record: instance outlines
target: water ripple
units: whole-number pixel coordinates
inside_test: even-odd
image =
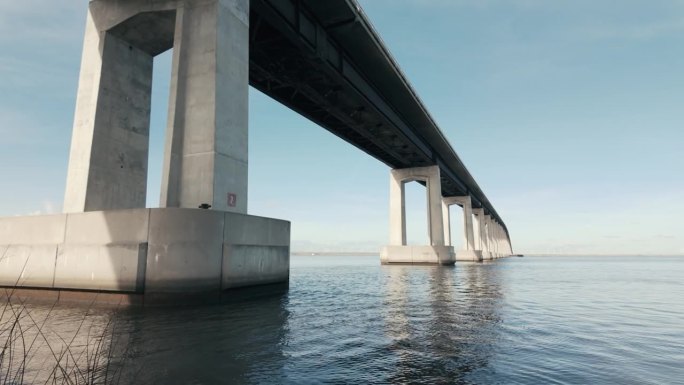
[[[27,308],[36,319],[50,318],[45,330],[52,345],[76,335],[73,349],[87,352],[95,337],[101,335],[112,366],[122,376],[120,383],[161,384],[521,384],[684,384],[684,284],[684,259],[662,258],[534,258],[512,259],[484,264],[461,264],[453,268],[421,266],[379,266],[377,258],[352,258],[294,257],[289,290],[253,299],[237,299],[226,305],[178,308],[136,308],[117,311],[61,305],[54,308],[29,304]],[[26,383],[42,382],[51,359],[44,346],[37,349],[28,368]]]

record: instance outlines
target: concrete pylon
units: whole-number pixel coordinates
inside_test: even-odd
[[[492,226],[493,228],[492,222],[491,215],[487,214],[484,216],[485,230],[485,234],[484,238],[486,239],[486,250],[488,254],[488,259],[493,260],[497,258],[495,253],[494,246],[491,234],[492,234]]]
[[[453,247],[445,245],[443,223],[440,170],[438,166],[391,170],[390,177],[390,244],[381,250],[381,260],[382,264],[395,263],[409,263],[449,265],[454,263],[455,259]],[[428,220],[428,233],[431,245],[422,246],[407,246],[406,231],[405,198],[405,184],[413,181],[420,181],[425,182],[427,190]]]
[[[504,229],[502,225],[500,223],[498,227],[498,232],[500,245],[500,249],[503,257],[507,257],[511,255],[510,251],[507,245],[507,237]]]
[[[161,207],[196,208],[205,202],[218,210],[241,213],[247,213],[247,178],[249,43],[249,0],[159,0],[155,1],[91,0],[88,13],[66,188],[64,211],[69,212],[144,208],[146,203],[150,113],[153,57],[169,49],[174,48],[167,134],[162,178]]]
[[[510,238],[507,232],[502,228],[502,229],[504,240],[505,247],[507,252],[509,256],[512,256],[513,254],[512,246],[511,243]]]
[[[475,243],[473,229],[471,198],[470,196],[454,196],[452,197],[445,197],[442,199],[443,205],[442,210],[444,221],[444,237],[446,246],[453,246],[451,239],[451,229],[450,206],[456,204],[463,208],[463,248],[456,252],[456,261],[482,261],[481,251],[475,249]]]
[[[496,244],[497,257],[501,259],[504,255],[504,253],[501,240],[500,225],[498,222],[495,222],[494,231],[494,237]]]
[[[503,250],[501,242],[500,229],[500,225],[499,223],[495,221],[494,223],[495,225],[493,231],[494,229],[494,239],[496,246],[497,259],[498,258],[502,258],[504,253]]]
[[[497,233],[497,229],[499,225],[493,218],[489,223],[491,227],[490,235],[489,235],[491,239],[492,249],[493,258],[496,259],[501,258],[501,254],[499,252],[499,241]]]
[[[477,209],[473,209],[473,214],[475,217],[477,225],[477,230],[476,231],[477,237],[476,244],[481,251],[483,261],[484,260],[491,260],[492,258],[490,251],[489,244],[489,239],[487,233],[487,218],[488,216],[484,214],[484,209],[481,208]]]

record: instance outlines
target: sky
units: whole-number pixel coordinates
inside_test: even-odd
[[[360,0],[361,5],[441,129],[508,226],[515,252],[581,254],[684,254],[684,76],[684,0]],[[0,216],[61,213],[87,5],[87,0],[0,0]],[[292,251],[378,251],[388,240],[389,171],[388,167],[255,90],[250,90],[249,213],[292,221]],[[170,52],[155,59],[148,193],[148,208],[158,205],[170,70]],[[408,233],[410,244],[426,243],[425,189],[414,182],[407,189]],[[452,208],[453,237],[461,243],[460,209]]]

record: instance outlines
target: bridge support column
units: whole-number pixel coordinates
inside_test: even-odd
[[[498,258],[502,258],[504,257],[504,253],[501,242],[500,225],[498,222],[495,222],[494,231],[494,237],[496,245],[496,250],[497,256]]]
[[[454,256],[453,247],[445,245],[443,225],[440,171],[438,166],[391,170],[390,177],[390,244],[381,250],[381,260],[382,264],[399,263],[431,264],[450,265],[454,263]],[[426,183],[428,212],[428,229],[430,245],[421,246],[407,245],[406,232],[405,199],[405,184],[414,181],[421,181]]]
[[[501,230],[501,232],[503,247],[507,256],[512,256],[513,252],[508,234],[502,225]]]
[[[162,207],[196,208],[204,202],[219,210],[243,213],[247,211],[247,167],[249,46],[249,0],[209,0],[200,2],[189,0],[162,0],[151,2],[141,2],[118,0],[93,0],[89,5],[64,205],[64,212],[80,212],[119,209],[144,208],[146,203],[150,113],[153,57],[172,48],[174,52],[161,203]]]
[[[495,220],[490,217],[489,220],[489,236],[491,248],[492,255],[492,259],[498,259],[502,257],[499,253],[499,243],[496,232],[496,228],[498,225]]]
[[[503,257],[503,253],[501,247],[501,242],[499,230],[499,226],[498,222],[494,221],[493,232],[493,237],[495,245],[496,255],[497,258],[501,258]]]
[[[510,253],[506,245],[506,237],[505,233],[501,224],[498,224],[497,229],[498,238],[499,242],[499,249],[502,256],[502,257],[506,257],[510,256]]]
[[[490,260],[492,259],[488,248],[486,230],[486,221],[484,213],[484,209],[480,208],[472,210],[476,220],[477,225],[475,230],[476,238],[476,247],[481,251],[482,259],[485,260]]]
[[[485,226],[485,230],[486,248],[489,255],[489,259],[492,260],[497,259],[496,253],[495,246],[492,235],[493,231],[493,224],[492,220],[491,215],[485,215],[484,218]]]
[[[0,286],[37,287],[53,290],[113,291],[146,299],[198,295],[218,299],[225,289],[289,281],[290,222],[247,215],[247,177],[249,46],[249,0],[90,0],[88,12],[64,204],[64,214],[32,217],[0,218],[0,250],[7,250],[7,259],[0,270]],[[147,176],[153,57],[174,48],[161,208],[146,208]]]
[[[445,244],[448,246],[453,246],[451,239],[451,221],[449,207],[455,203],[463,208],[463,248],[455,252],[455,257],[457,261],[482,261],[481,251],[475,249],[475,245],[473,229],[472,212],[471,200],[470,196],[455,196],[453,197],[446,197],[442,199],[443,205],[442,209],[443,215]]]

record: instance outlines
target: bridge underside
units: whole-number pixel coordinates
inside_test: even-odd
[[[250,34],[249,79],[251,85],[394,169],[439,165],[441,172],[442,196],[472,195],[473,207],[482,208],[502,223],[498,215],[419,100],[387,50],[354,2],[345,0],[324,1],[306,0],[251,0],[250,19]]]

